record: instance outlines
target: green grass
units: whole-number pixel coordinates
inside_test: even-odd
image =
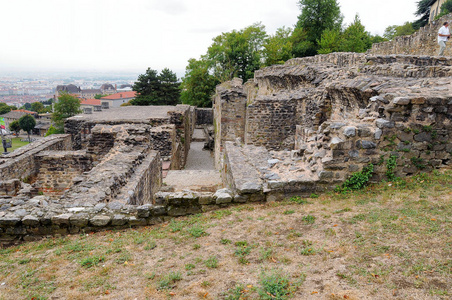
[[[24,142],[21,141],[21,138],[17,137],[11,139],[12,141],[12,147],[10,148],[8,148],[8,152],[12,152],[17,149],[26,145],[30,143],[28,141]],[[3,148],[2,146],[2,150],[3,152]]]

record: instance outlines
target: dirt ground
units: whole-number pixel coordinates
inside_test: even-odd
[[[296,197],[280,202],[266,204],[258,203],[230,207],[198,215],[175,219],[156,226],[48,239],[0,250],[0,299],[326,299],[452,299],[452,171],[441,174],[420,175],[405,181],[381,184],[347,195],[329,194],[307,199]]]

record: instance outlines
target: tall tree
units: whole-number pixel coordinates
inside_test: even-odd
[[[318,41],[319,47],[318,53],[321,54],[326,54],[340,51],[341,47],[341,44],[342,34],[339,30],[335,29],[327,29],[322,33],[321,38],[319,42]]]
[[[410,35],[414,33],[415,31],[413,27],[413,23],[409,22],[405,22],[404,24],[399,26],[397,25],[388,26],[385,30],[384,35],[383,35],[386,39],[391,40],[395,37],[398,36]]]
[[[45,110],[44,105],[40,102],[35,102],[31,103],[31,110],[35,112],[41,113]]]
[[[185,76],[182,80],[181,89],[181,97],[182,103],[200,107],[212,107],[212,95],[214,94],[216,85],[221,82],[214,76],[209,73],[209,63],[204,59],[197,60],[195,59],[190,59],[187,68],[186,66]]]
[[[264,46],[263,55],[265,59],[265,65],[268,66],[276,64],[281,64],[288,60],[288,59],[292,58],[292,48],[293,44],[290,38],[292,34],[292,28],[281,27],[283,28],[278,28],[275,34],[267,38],[264,42]]]
[[[292,40],[293,42],[293,55],[296,57],[302,57],[316,54],[319,48],[318,43],[321,39],[321,35],[326,29],[333,30],[340,30],[342,23],[343,17],[341,14],[339,5],[336,0],[299,0],[299,5],[302,13],[298,16],[298,19]]]
[[[234,30],[231,32],[221,34],[213,39],[213,44],[208,48],[207,55],[215,76],[222,82],[232,79],[234,77],[238,77],[246,81],[254,76],[254,71],[260,68],[261,64],[263,43],[267,35],[265,31],[265,26],[260,23],[256,23],[239,31]]]
[[[145,74],[139,75],[138,79],[133,85],[132,89],[137,92],[137,97],[129,102],[133,105],[138,105],[142,106],[149,105],[174,105],[180,102],[180,93],[179,84],[176,74],[167,68],[163,69],[159,75],[155,69],[148,68]]]
[[[365,29],[364,25],[362,25],[361,21],[358,15],[356,15],[353,23],[348,26],[345,30],[343,36],[341,44],[341,51],[346,52],[356,52],[360,53],[364,52],[372,46],[370,35]]]
[[[159,100],[157,105],[175,105],[180,103],[180,84],[178,81],[177,75],[169,69],[165,68],[159,73],[158,79],[160,83],[159,96]]]
[[[15,132],[16,136],[18,136],[21,129],[20,125],[18,120],[15,120],[9,124],[9,128],[11,132],[12,131]]]
[[[31,143],[30,133],[31,129],[32,131],[36,125],[36,122],[33,116],[27,114],[27,115],[22,116],[19,120],[19,122],[20,128],[27,132],[29,141]]]
[[[52,120],[53,120],[57,129],[58,133],[64,133],[64,121],[68,118],[73,116],[81,112],[80,105],[80,99],[77,98],[67,93],[63,93],[58,97],[58,101],[54,105],[54,111],[52,116]]]
[[[413,23],[413,28],[416,30],[428,24],[429,19],[430,15],[430,9],[432,5],[437,1],[435,0],[421,0],[417,2],[417,9],[415,13],[415,15],[420,17],[419,19],[414,22]]]
[[[7,105],[6,103],[2,102],[0,102],[0,115],[3,114],[5,114],[9,112],[14,109],[16,109],[16,107]]]

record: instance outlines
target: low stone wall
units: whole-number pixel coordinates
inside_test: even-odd
[[[12,180],[0,181],[0,196],[15,196],[18,192],[21,186],[21,183],[19,179],[10,179]]]
[[[155,151],[150,153],[136,169],[133,175],[129,178],[128,182],[118,193],[118,195],[115,200],[121,203],[126,203],[132,205],[140,205],[153,203],[155,193],[157,193],[162,184],[162,166],[159,153]]]
[[[92,158],[86,154],[86,150],[81,150],[79,151],[45,151],[40,153],[35,156],[36,162],[39,167],[37,178],[33,185],[37,192],[52,198],[57,198],[62,195],[72,186],[74,178],[80,175],[84,172],[88,172],[92,167]]]
[[[195,109],[196,117],[196,125],[212,125],[214,117],[213,116],[213,109],[211,108],[200,108],[196,107]]]
[[[0,178],[5,179],[11,179],[16,178],[27,179],[25,178],[36,176],[38,169],[34,156],[44,151],[55,150],[63,151],[72,150],[71,139],[70,135],[63,134],[61,135],[52,135],[43,139],[33,142],[25,146],[20,148],[13,152],[5,155],[0,155]]]
[[[433,23],[421,28],[416,32],[413,35],[396,37],[391,41],[373,44],[371,49],[366,53],[374,55],[391,55],[395,54],[416,55],[424,55],[435,56],[439,51],[439,46],[437,41],[438,31],[442,24],[446,21],[450,22],[452,18],[452,14],[448,14]],[[452,48],[448,45],[444,54],[446,56],[452,56]]]

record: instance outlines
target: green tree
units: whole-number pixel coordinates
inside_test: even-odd
[[[374,35],[376,36],[371,36],[371,40],[372,44],[377,43],[379,43],[384,42],[389,40],[385,38],[378,35]]]
[[[160,85],[157,71],[150,68],[148,68],[145,73],[139,75],[137,80],[133,85],[132,89],[137,92],[137,96],[130,102],[134,105],[151,105],[157,101],[160,87]]]
[[[36,125],[36,122],[33,116],[27,114],[21,117],[18,122],[19,122],[20,128],[27,132],[29,141],[31,143],[30,133],[31,129],[32,131]]]
[[[246,81],[254,76],[254,71],[260,68],[261,64],[263,44],[266,37],[265,27],[259,22],[239,31],[234,30],[231,32],[221,34],[213,39],[213,44],[207,49],[207,57],[213,70],[215,76],[222,82],[230,80],[234,77],[238,77]]]
[[[430,15],[430,9],[432,5],[437,1],[435,0],[421,0],[417,2],[417,9],[415,13],[415,15],[420,17],[419,19],[414,22],[413,23],[413,28],[416,30],[428,24],[429,19]]]
[[[96,94],[94,97],[94,99],[102,99],[100,98],[104,97],[108,95],[99,94]]]
[[[198,60],[194,59],[190,59],[186,68],[185,76],[182,80],[181,87],[181,97],[182,103],[200,107],[212,107],[212,96],[215,92],[216,85],[220,83],[217,78],[209,73],[209,63],[204,59]]]
[[[167,68],[163,69],[159,75],[155,69],[148,68],[145,74],[140,74],[132,89],[137,92],[137,96],[129,102],[133,105],[138,105],[142,106],[149,105],[174,105],[179,103],[180,97],[179,83],[176,74]]]
[[[54,105],[54,111],[52,117],[53,122],[55,123],[55,127],[57,128],[58,132],[64,132],[64,121],[69,118],[81,112],[80,105],[80,99],[77,98],[67,93],[63,93],[58,97],[58,101]]]
[[[405,22],[404,24],[399,26],[397,25],[388,26],[385,30],[384,35],[383,35],[386,39],[391,40],[395,37],[398,36],[410,35],[414,33],[415,31],[413,27],[413,23],[409,22]]]
[[[179,82],[176,74],[167,68],[164,68],[160,73],[158,77],[160,84],[158,102],[156,105],[175,105],[180,103],[180,82]]]
[[[343,17],[341,14],[339,5],[336,0],[299,0],[299,5],[302,13],[298,16],[298,19],[292,40],[293,44],[293,55],[296,57],[303,57],[317,54],[319,47],[318,42],[321,41],[321,35],[326,29],[333,30],[340,30],[342,23]]]
[[[31,103],[31,110],[35,112],[41,113],[45,110],[44,105],[40,102],[35,102]]]
[[[30,109],[32,108],[30,103],[25,103],[24,105],[19,108],[21,109],[28,110],[32,110]]]
[[[293,45],[290,38],[292,34],[292,28],[281,27],[277,29],[276,33],[265,40],[263,45],[264,49],[263,51],[263,55],[265,59],[265,65],[268,66],[276,64],[282,64],[286,61],[292,58],[292,49]]]
[[[440,12],[435,19],[435,20],[441,18],[443,16],[448,14],[452,12],[452,0],[448,0],[442,4],[440,10],[441,8]]]
[[[13,108],[13,107],[6,104],[7,103],[0,102],[0,115],[5,114],[11,111],[12,109],[15,109],[15,107]]]
[[[45,135],[46,137],[51,135],[53,134],[57,134],[64,133],[64,131],[59,130],[55,127],[52,124],[47,131]]]
[[[9,125],[10,132],[11,131],[15,132],[16,136],[20,134],[19,133],[21,129],[20,124],[18,120],[16,120],[12,122]]]
[[[318,53],[321,54],[326,54],[340,51],[341,41],[341,39],[342,35],[340,31],[336,29],[327,29],[322,33],[320,41],[318,42],[319,48]]]
[[[372,44],[371,43],[370,34],[365,31],[365,27],[361,22],[358,15],[356,14],[354,22],[345,29],[342,40],[341,45],[341,51],[346,52],[356,52],[360,53],[364,52],[370,48]]]

